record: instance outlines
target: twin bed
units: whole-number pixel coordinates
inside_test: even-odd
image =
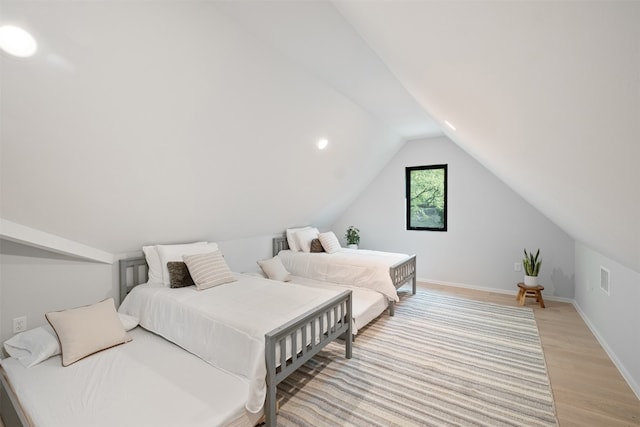
[[[314,280],[320,282],[372,290],[384,296],[388,302],[389,314],[394,316],[394,305],[398,300],[397,289],[406,284],[411,283],[412,294],[416,294],[416,255],[357,249],[341,248],[332,253],[324,252],[315,253],[291,250],[286,235],[272,239],[272,254],[280,258],[285,268],[295,277]],[[302,280],[297,281],[304,284]]]
[[[147,259],[141,257],[120,261],[120,312],[137,317],[142,327],[130,331],[132,341],[95,354],[67,367],[61,367],[60,355],[27,369],[12,357],[0,361],[0,380],[2,384],[2,413],[6,426],[110,426],[173,425],[206,426],[228,425],[253,426],[263,419],[267,426],[276,426],[276,386],[333,340],[343,337],[345,345],[345,358],[351,358],[352,334],[378,315],[388,303],[392,315],[394,299],[378,289],[372,290],[357,283],[335,280],[331,284],[324,280],[293,276],[301,286],[234,273],[234,282],[199,291],[192,286],[174,289],[149,281]],[[404,258],[386,267],[393,290],[411,280],[415,294],[415,256]],[[274,239],[274,252],[286,257],[286,240]],[[356,297],[356,311],[351,307]]]

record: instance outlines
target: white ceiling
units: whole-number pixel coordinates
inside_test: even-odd
[[[572,236],[640,272],[640,102],[640,2],[476,2],[414,1],[318,2],[60,2],[3,0],[1,23],[17,23],[32,31],[41,44],[38,56],[25,61],[1,55],[2,187],[0,217],[113,253],[134,250],[146,243],[204,238],[222,240],[277,232],[288,226],[312,222],[329,226],[391,158],[405,140],[445,133]],[[331,139],[330,150],[318,153],[313,144],[322,135]],[[443,125],[445,119],[456,127],[455,132]]]

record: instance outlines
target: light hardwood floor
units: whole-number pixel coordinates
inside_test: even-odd
[[[567,303],[545,300],[546,309],[541,309],[534,299],[527,299],[526,307],[533,308],[545,356],[560,426],[601,427],[640,426],[640,402],[573,306]],[[515,283],[513,295],[503,294],[425,283],[419,283],[420,288],[472,299],[517,307]]]

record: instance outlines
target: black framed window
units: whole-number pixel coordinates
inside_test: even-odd
[[[407,230],[447,231],[447,164],[444,165],[435,165],[411,167],[406,167],[406,224]]]

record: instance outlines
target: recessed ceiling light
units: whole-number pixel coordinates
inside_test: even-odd
[[[445,120],[444,123],[450,128],[455,131],[456,129],[456,127],[452,125],[449,121]]]
[[[37,49],[37,43],[31,34],[21,28],[14,26],[8,25],[0,27],[0,49],[9,54],[20,57],[28,57],[33,55]]]
[[[319,150],[324,150],[328,145],[328,140],[323,138],[318,141],[317,146]]]

